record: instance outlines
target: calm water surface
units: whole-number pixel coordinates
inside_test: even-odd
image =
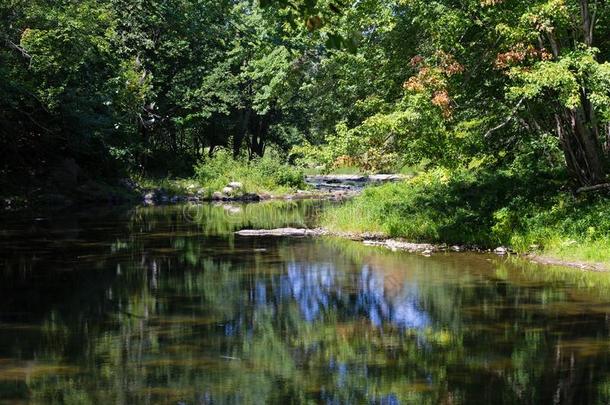
[[[348,241],[234,237],[233,230],[250,227],[305,226],[315,217],[316,204],[267,203],[244,206],[167,207],[103,210],[46,215],[5,215],[0,222],[0,404],[71,404],[345,404],[610,403],[610,276],[542,268],[486,255],[441,254],[430,257],[392,252]]]

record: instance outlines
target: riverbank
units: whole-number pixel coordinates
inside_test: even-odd
[[[482,250],[505,249],[538,262],[597,270],[610,269],[610,205],[605,195],[576,195],[568,191],[560,191],[508,175],[496,174],[491,175],[437,170],[397,183],[367,189],[360,195],[343,205],[329,208],[321,216],[321,225],[331,232],[372,233],[382,234],[391,239],[438,245],[475,246]]]
[[[452,252],[457,253],[471,252],[484,253],[492,253],[498,256],[515,256],[527,261],[543,265],[574,268],[586,271],[601,272],[610,272],[610,263],[594,263],[580,260],[565,260],[555,257],[530,253],[517,253],[509,248],[499,247],[492,249],[486,249],[478,246],[455,244],[450,246],[446,244],[417,243],[398,238],[389,238],[382,233],[374,232],[354,232],[338,231],[325,228],[277,228],[275,229],[245,229],[237,231],[234,234],[243,237],[285,237],[292,238],[315,237],[330,237],[362,242],[364,245],[382,247],[394,251],[401,251],[429,256],[436,253]]]
[[[346,175],[318,175],[304,175],[298,187],[265,187],[259,183],[247,185],[240,181],[232,180],[225,183],[217,182],[204,184],[194,179],[162,180],[158,182],[147,180],[134,184],[133,191],[139,194],[143,202],[148,205],[187,202],[207,202],[211,201],[244,202],[252,202],[270,200],[291,200],[312,199],[342,201],[358,195],[366,186],[377,185],[404,180],[403,176],[394,174],[366,175],[362,174]]]
[[[25,196],[2,198],[2,207],[8,210],[43,207],[54,208],[63,208],[74,205],[109,204],[122,204],[126,203],[150,205],[161,205],[185,203],[224,202],[254,202],[272,200],[322,200],[343,201],[358,195],[367,185],[376,185],[404,180],[405,176],[394,174],[368,175],[358,174],[303,175],[296,187],[280,186],[272,181],[241,181],[244,177],[237,174],[233,177],[224,176],[228,179],[225,184],[217,180],[204,182],[196,178],[171,179],[167,178],[157,179],[139,177],[121,179],[111,186],[105,183],[88,180],[85,184],[72,187],[67,190],[53,185],[37,187],[38,192]]]

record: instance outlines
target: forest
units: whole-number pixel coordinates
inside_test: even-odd
[[[350,231],[375,231],[409,240],[467,244],[488,247],[503,245],[520,252],[539,251],[596,262],[610,262],[610,62],[610,4],[603,0],[291,0],[4,0],[0,5],[0,192],[4,207],[52,204],[67,195],[72,200],[120,200],[126,179],[143,184],[180,184],[191,181],[210,189],[237,179],[256,191],[295,190],[303,187],[302,176],[309,173],[402,173],[407,180],[366,190],[362,195],[323,214],[326,227]]]
[[[0,404],[62,405],[67,404],[374,404],[610,404],[610,0],[0,0]]]

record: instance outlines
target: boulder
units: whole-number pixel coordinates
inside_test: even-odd
[[[240,182],[230,182],[227,186],[233,189],[237,189],[235,190],[241,189],[243,188],[243,184]]]
[[[505,255],[509,253],[508,249],[506,247],[500,246],[502,247],[497,247],[494,251],[494,253],[501,256]]]

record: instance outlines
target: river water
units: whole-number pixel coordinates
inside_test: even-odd
[[[104,209],[42,215],[4,215],[0,227],[0,404],[302,404],[491,404],[610,403],[610,284],[608,276],[541,267],[486,254],[437,254],[432,257],[396,252],[335,239],[244,238],[232,235],[236,229],[312,225],[320,203],[279,203],[243,205],[150,207]]]

